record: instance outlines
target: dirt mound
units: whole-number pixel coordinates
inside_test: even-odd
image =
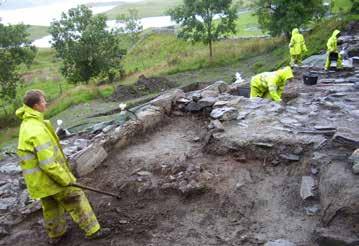
[[[139,98],[139,97],[154,93],[163,91],[176,87],[176,83],[172,82],[165,78],[161,77],[154,77],[148,78],[143,75],[141,75],[134,85],[121,85],[117,86],[116,90],[112,98],[117,101],[123,101],[135,98]]]

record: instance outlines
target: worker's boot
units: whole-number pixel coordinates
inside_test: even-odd
[[[90,236],[88,236],[88,239],[92,240],[101,239],[106,237],[110,235],[111,233],[111,229],[107,228],[101,228],[101,229],[97,231],[97,232]]]
[[[68,232],[65,232],[62,236],[54,238],[49,238],[48,241],[48,245],[62,245],[63,241],[64,241],[68,234]]]
[[[61,245],[63,241],[65,238],[65,236],[61,236],[61,237],[54,238],[50,238],[48,241],[48,245]]]

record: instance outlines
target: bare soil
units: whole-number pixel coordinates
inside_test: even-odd
[[[301,176],[301,162],[288,165],[281,164],[277,166],[267,165],[265,160],[246,159],[231,155],[221,156],[203,152],[207,122],[194,116],[168,118],[168,123],[155,132],[146,134],[124,150],[114,151],[101,168],[79,182],[114,192],[119,192],[123,198],[118,200],[93,193],[87,193],[102,226],[112,228],[112,235],[105,239],[94,241],[86,240],[82,232],[69,220],[70,230],[61,245],[217,245],[262,245],[269,240],[274,240],[282,238],[290,240],[298,245],[313,245],[311,235],[319,220],[319,216],[306,216],[303,207],[303,202],[299,195]],[[42,225],[42,217],[40,211],[12,230],[11,235],[0,241],[1,245],[46,245],[47,237]]]

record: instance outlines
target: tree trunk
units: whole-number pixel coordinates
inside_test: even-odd
[[[285,32],[285,37],[288,42],[291,38],[291,32]]]
[[[63,92],[62,90],[62,86],[60,81],[59,86],[59,96],[61,96]]]
[[[212,40],[209,41],[209,46],[210,58],[212,58],[213,54]]]

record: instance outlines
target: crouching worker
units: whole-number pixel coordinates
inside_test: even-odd
[[[327,70],[330,68],[331,62],[332,60],[336,60],[337,64],[336,64],[338,69],[340,69],[344,67],[342,65],[343,59],[338,49],[337,44],[337,39],[340,35],[340,31],[339,30],[335,30],[332,35],[329,39],[327,43],[327,57],[325,66],[325,70]]]
[[[254,76],[251,81],[251,88],[250,97],[253,98],[258,97],[262,98],[266,98],[277,102],[281,102],[282,93],[283,93],[285,86],[288,81],[294,77],[292,70],[289,66],[284,68],[277,71],[271,72],[265,72]]]
[[[101,229],[98,221],[85,194],[81,189],[70,186],[77,181],[70,170],[69,165],[60,145],[59,140],[49,121],[45,120],[43,114],[46,109],[46,100],[43,92],[39,90],[29,90],[24,97],[24,105],[16,111],[16,114],[22,121],[19,134],[18,151],[22,171],[29,194],[34,199],[41,199],[45,228],[50,239],[48,243],[53,244],[59,243],[65,234],[67,229],[65,217],[65,211],[69,213],[73,219],[90,239],[96,239],[108,236],[111,231],[107,228]]]

